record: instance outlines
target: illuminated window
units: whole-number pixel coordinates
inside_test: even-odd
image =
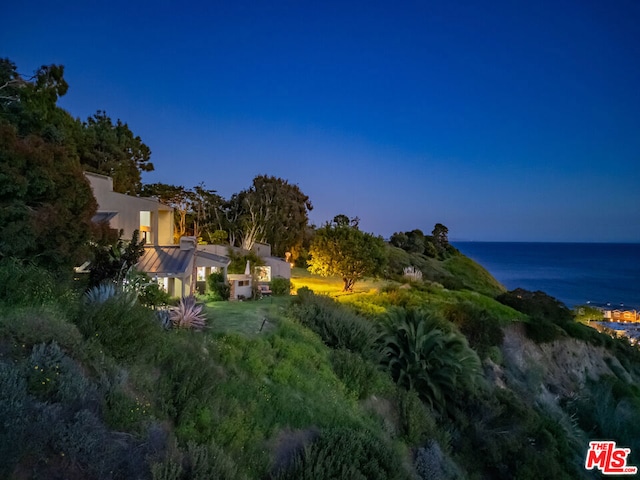
[[[206,279],[206,267],[197,267],[197,281],[205,281]]]
[[[141,211],[140,214],[140,226],[139,228],[141,241],[142,239],[146,243],[151,243],[151,211]]]
[[[271,267],[269,266],[259,266],[255,267],[255,272],[257,276],[257,280],[260,282],[270,282],[271,280]]]

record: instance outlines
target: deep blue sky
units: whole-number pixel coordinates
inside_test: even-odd
[[[70,89],[59,105],[83,120],[100,109],[125,122],[151,149],[156,171],[143,176],[143,182],[165,182],[193,186],[202,181],[226,197],[248,187],[257,174],[277,175],[298,185],[313,201],[312,220],[319,225],[339,213],[361,217],[361,228],[382,235],[419,228],[429,233],[436,222],[447,224],[452,239],[538,241],[640,241],[640,3],[635,0],[604,0],[353,2],[346,1],[190,2],[159,1],[57,2],[41,1],[5,4],[0,32],[0,55],[12,59],[26,76],[43,64],[63,64]]]

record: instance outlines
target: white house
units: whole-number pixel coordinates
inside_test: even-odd
[[[226,257],[208,252],[200,252],[197,248],[197,243],[194,237],[183,237],[178,245],[173,244],[174,232],[173,209],[155,198],[139,197],[113,192],[113,182],[110,177],[85,171],[85,176],[89,180],[99,208],[93,219],[95,223],[106,222],[112,230],[122,231],[123,238],[130,239],[136,229],[145,241],[145,249],[137,265],[138,270],[146,273],[162,285],[169,294],[175,296],[185,296],[194,293],[196,279],[200,272],[222,271],[225,276],[230,260]]]

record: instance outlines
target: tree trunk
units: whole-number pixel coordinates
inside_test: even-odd
[[[355,282],[354,279],[343,277],[344,287],[343,291],[346,292],[351,292],[353,291],[353,287]]]

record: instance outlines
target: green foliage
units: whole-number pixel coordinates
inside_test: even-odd
[[[573,309],[574,316],[576,321],[583,323],[587,323],[591,321],[602,321],[604,318],[604,314],[602,310],[588,305],[581,305]]]
[[[58,283],[52,274],[47,270],[30,263],[25,264],[14,258],[5,258],[0,261],[0,304],[15,305],[41,305],[55,302],[63,293],[58,287]]]
[[[495,297],[504,291],[504,287],[483,267],[471,259],[461,254],[457,254],[451,256],[442,262],[443,268],[450,274],[453,281],[459,282],[455,289],[466,288],[490,297]],[[447,282],[452,280],[443,280],[443,285],[448,288]]]
[[[299,322],[319,335],[325,344],[332,348],[344,348],[353,352],[359,353],[365,357],[370,357],[379,334],[374,324],[351,311],[346,307],[339,304],[328,297],[316,295],[310,292],[305,292],[301,295],[299,290],[296,301],[292,306],[292,314]]]
[[[96,209],[96,203],[89,184],[83,174],[80,164],[67,147],[50,143],[38,136],[32,135],[25,138],[18,135],[15,128],[0,121],[0,207],[0,258],[14,257],[56,270],[68,269],[84,261],[91,228],[91,219]]]
[[[556,299],[540,291],[532,292],[519,288],[502,294],[497,297],[498,301],[528,315],[533,318],[543,318],[556,324],[561,326],[574,320],[571,312],[566,306]]]
[[[500,347],[504,338],[504,334],[499,321],[488,311],[480,307],[473,303],[467,301],[448,306],[445,310],[445,314],[449,321],[456,325],[465,336],[471,347],[475,349],[480,358],[485,358],[489,353],[491,347]]]
[[[60,310],[49,307],[29,307],[20,309],[0,310],[0,338],[18,347],[23,351],[30,348],[34,345],[42,342],[46,343],[54,341],[66,349],[74,351],[82,350],[83,338],[76,326],[69,322]]]
[[[281,480],[328,480],[333,479],[356,480],[374,480],[409,479],[410,475],[405,469],[398,453],[385,441],[368,432],[339,428],[324,430],[317,439],[301,453],[296,456],[287,468],[274,473],[271,478]]]
[[[576,396],[565,400],[564,408],[572,417],[576,419],[578,424],[587,434],[591,438],[615,439],[618,444],[631,449],[631,457],[629,464],[637,465],[640,451],[640,390],[637,385],[630,385],[614,376],[607,376],[602,378],[597,382],[588,382],[583,390]]]
[[[291,283],[289,279],[281,278],[273,278],[269,284],[273,295],[278,296],[282,296],[289,295],[292,287]]]
[[[95,412],[99,400],[97,387],[83,372],[83,368],[53,343],[35,345],[28,356],[17,358],[11,365],[0,361],[0,459],[0,477],[9,478],[18,471],[30,471],[34,478],[140,478],[146,469],[143,449],[128,437],[113,434],[107,430]]]
[[[418,394],[415,390],[407,390],[399,388],[396,394],[396,400],[398,411],[399,434],[409,446],[415,446],[423,444],[425,440],[429,439],[440,438],[441,435],[436,424],[433,411],[422,402]]]
[[[345,385],[350,392],[358,399],[365,399],[374,392],[378,390],[381,383],[381,372],[379,372],[375,364],[366,360],[360,355],[345,349],[338,349],[331,352],[331,363],[336,374]]]
[[[230,286],[225,280],[223,273],[214,272],[207,277],[207,299],[210,301],[225,301],[229,300],[230,294]]]
[[[382,362],[389,370],[394,381],[406,389],[415,389],[422,399],[437,410],[442,411],[455,404],[462,392],[467,391],[473,387],[479,375],[480,362],[474,351],[469,348],[466,339],[460,335],[444,330],[442,320],[428,314],[415,310],[395,309],[390,311],[387,323],[387,332],[382,342]]]
[[[144,241],[139,236],[138,230],[134,230],[130,241],[124,242],[121,237],[113,244],[102,245],[96,244],[92,247],[93,255],[89,277],[89,282],[90,286],[94,286],[106,280],[120,283],[124,280],[124,276],[137,264],[144,251]]]
[[[153,312],[141,305],[132,301],[129,295],[120,293],[100,303],[85,303],[81,308],[76,323],[85,337],[96,340],[115,358],[121,360],[131,360],[141,353],[160,331],[156,324]]]
[[[81,162],[90,170],[113,178],[114,191],[121,193],[136,194],[141,191],[141,171],[153,171],[154,167],[150,160],[151,150],[144,144],[139,136],[135,136],[126,123],[118,119],[115,124],[109,116],[104,111],[98,111],[93,116],[88,118],[82,125],[82,137],[78,147]]]
[[[169,317],[174,327],[179,328],[186,328],[200,331],[203,330],[206,324],[206,315],[202,312],[203,306],[198,304],[196,298],[192,296],[181,298],[180,303],[175,307],[170,307],[169,312]]]
[[[233,250],[234,249],[229,249],[227,255],[231,262],[227,269],[228,273],[233,274],[242,274],[245,272],[247,260],[249,262],[251,267],[253,267],[264,264],[263,260],[254,252],[252,251],[245,252],[244,254],[240,254]]]
[[[585,444],[572,441],[564,429],[551,412],[537,410],[528,398],[519,397],[509,389],[495,388],[472,399],[471,403],[466,410],[469,415],[466,420],[469,427],[464,429],[460,426],[453,439],[452,449],[468,472],[473,472],[484,478],[510,479],[515,478],[535,479],[540,478],[569,479],[576,478],[583,472],[585,448]]]
[[[250,188],[232,196],[226,205],[227,217],[235,219],[230,226],[232,238],[237,239],[236,244],[246,250],[251,250],[255,242],[261,242],[270,244],[273,255],[284,257],[286,252],[299,248],[303,242],[308,221],[308,213],[313,208],[308,196],[303,193],[297,185],[292,185],[287,181],[273,176],[259,175],[254,178]]]
[[[317,230],[310,248],[309,271],[324,276],[331,276],[336,275],[342,277],[344,282],[344,291],[352,291],[354,283],[366,276],[377,276],[383,272],[386,261],[386,253],[385,244],[381,237],[377,237],[359,230],[356,220],[352,220],[350,224],[344,221],[340,222],[335,220],[345,216],[337,216],[334,221]]]

